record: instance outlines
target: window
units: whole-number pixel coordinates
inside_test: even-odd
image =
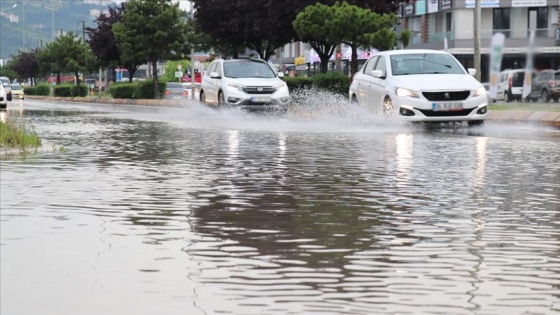
[[[376,62],[379,57],[376,56],[376,57],[371,58],[364,67],[364,74],[366,74],[371,75],[371,71],[372,71]]]
[[[209,66],[206,74],[209,76],[211,72],[215,72],[216,70],[217,62],[214,63]]]
[[[446,15],[446,32],[451,32],[452,30],[452,14],[451,12],[447,12]]]
[[[375,67],[375,70],[379,70],[383,71],[384,77],[386,74],[386,64],[385,59],[382,55],[378,60]]]
[[[499,32],[503,33],[506,37],[510,37],[510,8],[496,8],[494,9],[493,10],[493,33],[497,33]]]
[[[528,27],[529,33],[531,29],[535,28],[535,37],[548,37],[547,27],[548,29],[548,7],[539,7],[537,8],[529,8],[528,13]]]

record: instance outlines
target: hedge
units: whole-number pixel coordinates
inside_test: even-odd
[[[307,89],[315,88],[328,91],[346,96],[348,92],[350,84],[350,78],[346,75],[340,72],[328,72],[315,75],[311,77],[285,77],[283,78],[291,92],[300,92]]]
[[[115,83],[111,85],[109,89],[110,93],[113,98],[128,99],[155,99],[155,93],[152,80],[148,80],[144,81],[138,81],[130,83]],[[165,94],[165,82],[158,82],[158,87],[160,92],[160,96],[163,97]]]
[[[83,85],[66,84],[62,84],[60,85],[56,85],[54,88],[54,96],[63,97],[83,97],[87,96],[88,91],[87,86]]]
[[[113,98],[118,99],[130,99],[134,98],[134,93],[136,89],[136,83],[115,83],[111,85],[110,84],[109,91],[110,93]]]

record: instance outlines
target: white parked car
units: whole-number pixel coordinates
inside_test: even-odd
[[[7,97],[7,92],[3,85],[0,81],[0,109],[7,109],[8,100]]]
[[[486,117],[488,110],[488,102],[486,89],[473,77],[476,73],[475,69],[466,70],[452,54],[443,51],[442,50],[396,50],[379,52],[369,58],[360,71],[355,74],[350,85],[349,94],[350,99],[365,107],[382,110],[386,115],[399,115],[404,121],[427,122],[456,122],[467,121],[469,125],[481,125]]]
[[[281,78],[284,73],[276,73],[269,64],[260,59],[233,59],[229,60],[219,59],[211,63],[203,76],[200,89],[200,102],[220,107],[225,106],[238,108],[246,110],[266,110],[282,112],[286,112],[290,101],[289,91],[286,83]]]

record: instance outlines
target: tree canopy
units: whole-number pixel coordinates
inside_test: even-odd
[[[73,31],[56,38],[55,42],[48,43],[45,48],[40,50],[37,56],[38,61],[41,65],[41,71],[44,73],[52,72],[57,74],[57,82],[60,82],[60,77],[61,73],[72,73],[75,75],[77,84],[79,81],[79,73],[90,73],[96,71],[97,65],[94,56],[88,44],[83,41],[81,37],[78,37]]]
[[[156,98],[160,97],[159,89],[157,87],[158,78],[157,71],[157,61],[173,58],[173,53],[183,51],[185,47],[187,27],[186,19],[183,12],[179,8],[179,4],[170,2],[172,0],[129,0],[126,4],[126,9],[123,15],[124,21],[113,24],[113,30],[121,55],[121,59],[125,62],[137,61],[151,63]]]
[[[293,26],[293,22],[306,7],[321,4],[327,6],[333,6],[337,0],[260,0],[257,5],[254,0],[194,0],[195,14],[200,30],[207,34],[211,37],[213,46],[223,51],[244,47],[257,51],[262,59],[266,60],[273,54],[275,49],[293,41],[302,40],[301,35]],[[398,10],[398,4],[407,0],[347,0],[349,4],[368,9],[379,14],[394,13]],[[322,49],[328,52],[330,47],[326,47]]]
[[[373,47],[379,50],[388,50],[394,47],[396,40],[396,35],[392,29],[398,20],[395,14],[378,14],[370,10],[359,7],[355,5],[351,5],[346,2],[337,2],[332,8],[334,11],[334,20],[329,22],[335,25],[334,29],[335,33],[331,35],[352,48],[351,59],[351,67],[350,76],[356,72],[358,67],[357,50],[360,47],[366,48]]]
[[[321,61],[321,72],[327,72],[328,62],[336,47],[340,42],[340,38],[335,36],[339,33],[336,29],[335,16],[335,11],[330,6],[318,3],[317,4],[308,6],[301,12],[297,16],[293,23],[293,27],[301,40],[310,44],[312,48],[316,51]]]

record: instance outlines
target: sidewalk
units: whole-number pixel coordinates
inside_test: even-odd
[[[560,129],[560,111],[536,111],[528,109],[526,110],[490,110],[488,115],[487,122],[531,123],[552,126]],[[145,99],[140,100],[136,99],[120,99],[89,97],[53,97],[26,95],[26,99],[42,99],[51,101],[70,102],[81,102],[102,104],[123,105],[157,106],[166,107],[181,107],[186,106],[193,102],[198,102],[189,99],[187,100]]]

